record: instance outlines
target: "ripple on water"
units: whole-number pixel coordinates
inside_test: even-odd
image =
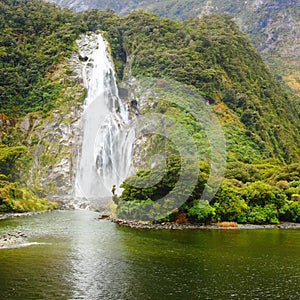
[[[299,283],[300,277],[300,231],[275,229],[246,231],[188,231],[144,230],[124,228],[104,220],[97,220],[97,213],[82,211],[65,211],[12,220],[1,220],[0,225],[0,234],[15,231],[22,231],[29,237],[17,244],[17,249],[0,249],[0,299],[46,299],[57,300],[84,299],[88,300],[107,299],[117,300],[130,299],[285,299],[300,299]]]
[[[7,245],[3,245],[0,249],[9,249],[20,248],[32,246],[37,245],[51,245],[51,243],[47,243],[33,242],[25,242],[23,243],[13,244]]]

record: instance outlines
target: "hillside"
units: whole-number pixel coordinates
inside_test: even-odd
[[[57,116],[56,120],[61,124],[53,124],[53,109],[59,107],[59,103],[63,102],[63,107],[75,97],[71,95],[65,96],[68,91],[67,86],[73,83],[62,80],[62,76],[68,69],[62,70],[61,64],[71,55],[74,48],[74,41],[84,29],[81,25],[81,18],[71,11],[59,9],[52,4],[46,4],[40,1],[29,1],[23,0],[15,1],[9,0],[0,2],[0,70],[1,75],[0,94],[0,211],[25,211],[44,210],[57,207],[56,203],[49,202],[44,197],[50,194],[40,187],[43,176],[41,170],[51,168],[50,161],[54,166],[59,159],[59,153],[64,153],[64,146],[60,144],[60,150],[51,150],[52,156],[47,160],[46,152],[56,146],[53,129],[62,126],[63,120]],[[35,160],[39,164],[38,171],[34,171]],[[48,184],[53,186],[54,179],[48,180]],[[76,96],[76,87],[71,92]],[[67,156],[71,148],[67,148]],[[59,108],[61,114],[62,114],[63,108]],[[39,181],[36,186],[35,181]]]
[[[27,192],[20,193],[16,192],[25,187],[42,197],[60,198],[72,189],[78,151],[74,148],[76,138],[80,140],[78,125],[85,93],[82,78],[78,77],[79,64],[86,59],[80,56],[75,41],[83,33],[101,31],[109,43],[120,85],[128,80],[132,82],[141,82],[139,86],[130,85],[128,103],[135,102],[141,116],[151,112],[169,116],[186,128],[197,147],[205,153],[209,150],[201,125],[188,111],[197,111],[201,104],[207,106],[217,116],[226,136],[228,165],[226,175],[231,184],[225,184],[215,199],[216,203],[222,202],[222,193],[236,193],[236,200],[243,194],[244,201],[252,201],[254,192],[261,185],[261,198],[270,192],[284,194],[281,199],[298,199],[299,181],[300,126],[298,113],[290,96],[276,79],[270,73],[261,58],[248,39],[229,16],[216,14],[205,16],[201,19],[191,19],[181,22],[138,11],[121,18],[109,10],[104,12],[94,10],[81,13],[77,13],[35,0],[1,2],[1,50],[1,74],[6,74],[1,83],[1,150],[0,170],[1,176],[0,197],[2,209],[29,209],[19,204],[22,199],[30,196]],[[177,153],[172,144],[155,137],[147,140],[136,149],[135,157],[145,162],[148,154],[165,144],[172,153],[168,161],[170,169],[171,185],[178,171]],[[184,102],[183,92],[187,91],[185,87],[191,89],[186,98],[192,97],[194,93],[203,97],[186,111],[183,102],[177,106],[170,104],[172,97]],[[209,167],[209,156],[207,161],[201,161],[201,177],[195,195],[203,188]],[[187,141],[184,136],[178,135],[179,143],[184,145]],[[165,86],[169,87],[159,95],[158,89]],[[150,140],[155,147],[147,148]],[[284,201],[278,205],[278,210],[284,205]],[[175,80],[181,87],[173,85]]]
[[[294,153],[294,160],[298,159],[298,150],[299,145],[298,136],[299,117],[295,111],[288,96],[268,71],[263,62],[248,40],[228,16],[213,15],[202,20],[191,20],[181,23],[167,19],[160,19],[151,14],[133,13],[121,20],[120,28],[121,38],[128,57],[134,57],[130,62],[132,76],[142,75],[158,77],[165,76],[196,87],[201,93],[225,119],[224,123],[229,122],[231,113],[253,134],[249,135],[255,143],[261,145],[260,152],[272,157],[281,157],[287,160],[291,160],[288,156]],[[289,136],[287,140],[287,132],[289,132]],[[271,153],[267,154],[272,147]],[[288,127],[283,128],[282,124]]]
[[[0,12],[1,16],[0,23],[1,28],[0,39],[0,49],[1,67],[0,78],[1,82],[0,93],[0,112],[13,116],[23,115],[28,112],[41,111],[49,111],[53,106],[53,102],[57,97],[63,85],[51,82],[46,74],[54,71],[56,65],[64,58],[68,56],[72,53],[72,45],[79,33],[83,32],[84,28],[81,26],[79,17],[70,11],[55,8],[53,4],[45,4],[40,1],[29,1],[21,0],[17,1],[5,1],[0,3]]]
[[[98,29],[107,31],[119,78],[122,80],[125,65],[130,63],[132,76],[144,75],[158,77],[167,77],[194,86],[210,102],[223,118],[225,123],[230,120],[230,114],[240,123],[242,137],[249,130],[247,139],[258,145],[261,158],[272,157],[289,162],[299,159],[299,117],[291,103],[291,99],[269,73],[263,62],[250,43],[228,16],[214,15],[197,20],[188,20],[183,23],[159,18],[147,13],[134,13],[122,19],[110,12],[91,11],[83,14],[76,14],[66,10],[56,9],[52,4],[43,4],[39,0],[36,7],[25,1],[19,1],[17,10],[13,10],[9,5],[2,4],[3,19],[1,36],[2,62],[2,77],[0,111],[14,117],[22,115],[27,112],[44,111],[45,113],[55,107],[64,87],[59,81],[52,81],[50,74],[54,72],[58,63],[71,54],[73,43],[78,35],[86,30],[94,31]],[[49,23],[42,23],[47,14]],[[235,151],[243,152],[242,148],[236,147]],[[246,157],[241,160],[254,160]],[[27,22],[23,21],[26,14]]]
[[[162,16],[180,20],[184,20],[193,17],[214,13],[226,13],[234,17],[242,30],[248,35],[258,51],[260,52],[264,59],[278,77],[282,77],[297,95],[300,95],[299,67],[300,59],[300,3],[296,0],[275,0],[257,1],[253,0],[249,1],[240,0],[236,1],[203,0],[199,1],[191,0],[140,1],[87,1],[65,0],[55,0],[55,2],[64,6],[68,6],[77,11],[81,11],[94,8],[99,9],[111,9],[123,15],[135,9],[146,9]]]
[[[101,28],[105,24],[120,80],[135,78],[139,81],[130,100],[136,101],[141,115],[146,115],[150,112],[165,116],[184,126],[196,145],[200,155],[204,159],[200,162],[198,179],[193,177],[197,164],[190,156],[193,152],[190,140],[181,132],[174,134],[172,125],[164,124],[163,132],[143,140],[142,148],[140,146],[134,160],[141,160],[141,170],[125,180],[122,186],[124,190],[120,198],[116,199],[118,216],[127,219],[158,220],[184,222],[203,222],[224,220],[258,223],[276,223],[280,220],[289,220],[299,221],[299,202],[295,203],[299,189],[299,116],[289,95],[281,85],[270,73],[261,58],[248,39],[238,28],[231,18],[225,15],[210,15],[203,18],[179,22],[164,18],[159,18],[151,13],[135,12],[120,19],[111,12],[100,12],[92,11],[84,13],[89,29]],[[208,181],[210,166],[206,164],[216,159],[211,153],[207,155],[207,140],[202,126],[191,115],[190,110],[201,111],[201,104],[195,100],[192,107],[187,105],[188,98],[193,98],[194,93],[177,84],[172,83],[173,79],[186,85],[201,94],[206,102],[219,118],[226,137],[227,163],[226,178],[209,204],[205,201],[202,207],[198,201],[208,185],[213,191],[214,185]],[[183,195],[177,184],[183,163],[186,176],[181,184],[187,184],[187,191],[192,186],[191,182],[196,181],[194,190]],[[148,163],[154,153],[166,155],[166,162],[153,167]],[[189,145],[186,153],[187,157],[179,157],[173,142],[181,149]],[[288,167],[288,171],[282,167],[283,162],[296,162]],[[161,177],[161,167],[166,171],[165,176]],[[205,199],[211,199],[209,193],[205,193]],[[157,182],[154,186],[149,187],[149,182]],[[168,139],[161,138],[159,134],[166,135]],[[99,25],[94,28],[97,18]],[[182,196],[186,201],[183,206]]]
[[[291,88],[299,94],[299,80],[300,46],[300,5],[298,1],[294,0],[285,1],[281,0],[253,1],[220,1],[216,0],[208,1],[202,1],[201,5],[198,1],[171,1],[173,0],[158,3],[150,8],[152,11],[160,15],[178,19],[187,19],[192,11],[194,16],[215,13],[226,13],[234,17],[240,27],[250,38],[257,49],[271,68],[276,74],[281,75]]]

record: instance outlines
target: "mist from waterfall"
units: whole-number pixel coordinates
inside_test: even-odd
[[[88,203],[92,204],[102,198],[111,196],[112,185],[116,185],[117,191],[119,193],[119,185],[130,173],[131,160],[133,143],[135,138],[134,130],[129,127],[129,113],[127,107],[118,96],[118,90],[112,62],[107,50],[107,46],[100,33],[97,37],[97,46],[85,63],[83,71],[83,76],[84,84],[87,90],[87,96],[84,103],[84,110],[82,118],[82,125],[83,131],[81,152],[77,169],[75,184],[75,198],[79,206],[83,203]]]

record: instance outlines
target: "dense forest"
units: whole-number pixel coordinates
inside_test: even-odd
[[[33,191],[32,187],[26,185],[22,177],[28,161],[32,159],[25,136],[16,128],[20,118],[30,112],[41,112],[45,116],[50,113],[57,101],[60,91],[64,86],[58,82],[50,81],[49,74],[54,71],[56,66],[72,53],[75,39],[86,29],[80,27],[80,18],[74,13],[67,10],[57,9],[53,4],[46,4],[42,1],[11,1],[0,2],[0,24],[1,28],[0,39],[0,66],[1,70],[0,103],[0,138],[1,142],[0,167],[0,203],[1,211],[20,211],[43,210],[56,207],[57,205],[37,196]]]
[[[77,11],[83,11],[89,9],[100,9],[102,10],[111,9],[122,15],[127,14],[136,9],[145,9],[159,15],[160,16],[178,20],[185,20],[209,14],[220,13],[225,13],[232,16],[242,30],[249,36],[251,41],[267,63],[279,79],[283,79],[299,96],[300,92],[299,70],[298,66],[300,61],[299,42],[300,23],[299,4],[296,0],[273,0],[255,1],[233,0],[179,0],[149,1],[139,0],[133,1],[125,0],[121,1],[111,0],[103,1],[91,0],[87,1],[69,0],[52,0],[61,5],[69,7]]]
[[[181,222],[237,221],[243,223],[277,223],[282,220],[300,222],[300,167],[299,163],[300,143],[300,128],[299,113],[292,96],[286,89],[270,72],[248,39],[228,15],[213,14],[199,19],[191,19],[181,22],[159,17],[143,11],[134,12],[122,18],[113,12],[93,10],[76,13],[39,0],[21,1],[8,0],[0,3],[1,30],[0,37],[1,78],[0,125],[1,137],[0,172],[0,210],[5,211],[24,211],[56,206],[43,199],[38,199],[22,179],[24,163],[31,160],[26,138],[17,130],[18,124],[27,113],[41,113],[44,118],[52,114],[60,102],[68,100],[61,97],[61,91],[67,88],[69,82],[53,81],[50,76],[76,49],[75,41],[81,33],[101,31],[109,43],[119,82],[129,77],[161,79],[160,84],[174,80],[198,93],[218,117],[223,127],[227,142],[227,168],[220,188],[210,203],[199,199],[207,183],[210,171],[209,161],[199,161],[195,167],[200,171],[196,185],[184,204],[172,210],[166,220]],[[156,215],[161,208],[157,201],[172,191],[181,172],[181,160],[170,142],[167,146],[166,169],[164,177],[151,188],[136,188],[134,183],[156,176],[157,169],[150,169],[145,165],[134,175],[123,182],[124,191],[120,198],[114,197],[117,206],[117,215],[123,218],[146,219]],[[188,130],[199,148],[206,144],[202,140],[201,127],[188,111],[178,109],[167,100],[177,92],[174,88],[172,93],[161,95],[152,111],[171,116]],[[147,140],[155,144],[157,149],[149,149],[146,156],[165,144],[157,137]],[[150,108],[145,108],[140,114],[146,114]],[[173,202],[169,196],[166,201]]]

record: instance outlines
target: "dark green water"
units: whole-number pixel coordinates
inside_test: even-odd
[[[177,231],[143,230],[123,228],[104,220],[97,220],[97,213],[85,211],[64,211],[49,213],[32,217],[0,221],[0,234],[10,231],[22,230],[30,237],[30,241],[40,243],[22,248],[0,249],[0,299],[85,299],[89,300],[98,299],[226,299],[300,299],[300,230],[262,230],[203,230]]]

